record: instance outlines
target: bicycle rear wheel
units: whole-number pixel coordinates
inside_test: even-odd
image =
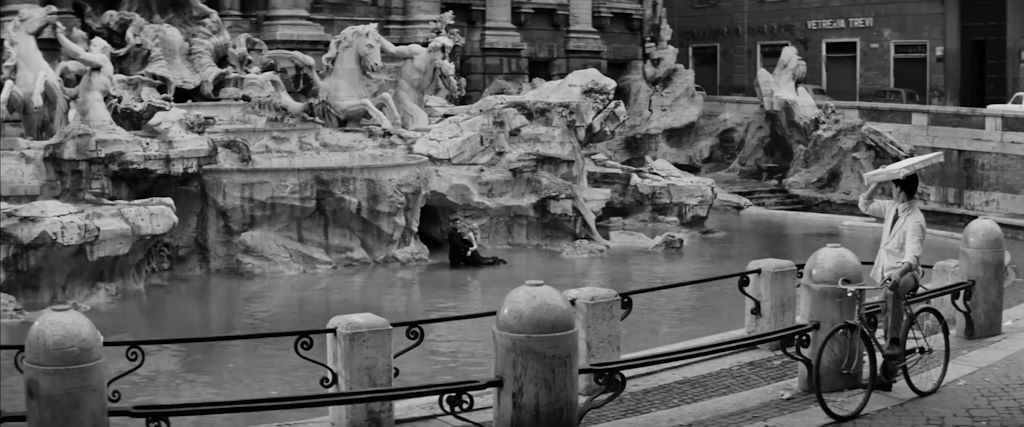
[[[904,324],[901,336],[905,347],[905,360],[901,366],[903,375],[910,389],[921,397],[934,393],[941,385],[947,370],[949,359],[949,331],[947,323],[941,313],[933,307],[923,307],[915,312],[912,318]]]
[[[830,330],[823,340],[815,357],[813,379],[815,395],[820,406],[825,413],[834,420],[843,421],[856,418],[865,407],[872,393],[876,374],[876,359],[873,345],[866,331],[851,323],[843,323]]]

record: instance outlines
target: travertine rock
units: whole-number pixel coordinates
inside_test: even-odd
[[[400,153],[343,153],[258,159],[246,167],[207,167],[203,176],[206,193],[206,228],[200,231],[208,242],[210,268],[214,270],[231,270],[239,266],[246,272],[259,273],[257,269],[236,262],[242,252],[237,247],[243,234],[257,231],[273,234],[324,253],[335,263],[340,265],[360,262],[417,261],[426,260],[426,249],[416,239],[420,210],[426,197],[428,168],[424,158]],[[304,263],[287,267],[283,257],[275,257],[273,272],[305,271]]]
[[[335,267],[333,260],[320,248],[308,246],[277,234],[263,231],[253,230],[241,234],[238,238],[239,252],[236,256],[236,271],[243,274],[252,275],[282,275],[324,271]]]
[[[651,218],[664,217],[676,217],[681,224],[702,222],[708,215],[715,196],[714,181],[707,178],[701,178],[680,170],[663,160],[655,161],[649,158],[646,166],[639,168],[630,167],[608,160],[606,156],[596,155],[590,158],[586,167],[589,182],[594,187],[610,189],[612,195],[606,206],[631,215],[645,215]]]
[[[882,166],[910,156],[913,152],[913,147],[898,142],[879,130],[859,120],[845,120],[834,126],[824,127],[814,132],[808,145],[793,160],[788,176],[783,183],[788,187],[795,189],[808,189],[824,192],[847,195],[856,195],[867,189],[863,183],[862,174]]]
[[[703,97],[697,94],[694,87],[694,75],[692,70],[687,70],[683,65],[675,63],[675,48],[669,46],[662,51],[664,56],[655,78],[645,74],[643,62],[634,61],[627,72],[619,80],[616,98],[624,101],[628,117],[616,137],[603,144],[604,148],[616,159],[623,160],[638,158],[648,155],[666,159],[674,163],[688,163],[692,148],[685,146],[687,140],[686,135],[700,119],[703,109]]]
[[[470,216],[480,225],[483,240],[496,245],[559,245],[565,237],[589,235],[601,241],[587,224],[610,196],[607,191],[591,191],[586,183],[580,146],[595,134],[615,131],[604,124],[615,122],[617,103],[610,102],[615,82],[592,69],[574,71],[564,79],[545,83],[521,95],[489,96],[472,105],[452,108],[449,113],[457,114],[436,124],[413,144],[412,151],[435,160],[435,171],[430,180],[430,195],[426,204],[446,213]]]
[[[684,248],[685,240],[685,236],[683,233],[667,232],[655,238],[649,250],[656,251],[677,250],[681,250]]]
[[[568,258],[583,258],[603,255],[608,249],[608,247],[593,240],[585,239],[581,239],[572,242],[568,242],[562,245],[560,252],[561,256]]]
[[[146,259],[157,237],[168,233],[177,224],[174,203],[168,198],[152,198],[129,202],[109,202],[99,205],[73,205],[51,200],[17,205],[0,203],[0,263],[3,273],[0,286],[26,300],[72,299],[80,296],[79,292],[88,292],[98,282],[112,283],[115,288],[143,286],[148,273]]]

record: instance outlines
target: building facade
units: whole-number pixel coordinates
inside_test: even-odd
[[[670,25],[674,28],[673,43],[681,49],[680,60],[695,71],[697,82],[710,94],[753,95],[757,68],[772,70],[782,48],[788,45],[796,46],[807,64],[806,84],[821,85],[831,97],[840,100],[870,100],[876,90],[893,87],[916,90],[922,103],[979,107],[993,103],[1005,103],[1014,91],[1024,90],[1024,0],[679,0],[666,3]]]
[[[232,33],[248,32],[262,35],[269,43],[276,38],[266,29],[276,21],[307,22],[316,25],[307,29],[335,35],[347,26],[376,22],[385,36],[396,44],[427,42],[432,35],[431,22],[443,11],[454,11],[455,26],[466,39],[456,64],[460,74],[467,79],[467,96],[474,100],[495,79],[522,81],[536,77],[547,79],[558,78],[575,69],[594,67],[614,77],[625,69],[628,62],[642,58],[643,1],[636,0],[369,0],[212,0],[207,3],[233,19]]]
[[[271,49],[289,49],[303,51],[317,58],[326,51],[330,38],[351,25],[378,23],[380,32],[395,44],[426,43],[434,36],[432,23],[442,12],[453,11],[456,19],[454,25],[466,39],[456,61],[459,74],[467,78],[467,99],[474,100],[495,78],[522,82],[534,77],[547,79],[560,78],[572,70],[593,67],[615,78],[624,70],[629,61],[642,59],[642,38],[645,0],[263,0],[160,0],[148,6],[170,11],[201,1],[216,11],[231,34],[251,33],[265,41]],[[117,9],[127,3],[150,2],[154,0],[4,0],[0,10],[0,22],[12,19],[23,5],[52,4],[58,8],[58,16],[69,28],[79,24],[72,12],[75,1],[82,1],[90,6],[95,14]],[[41,44],[49,57],[56,58],[56,42],[42,39]]]

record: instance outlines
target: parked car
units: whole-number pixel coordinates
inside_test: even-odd
[[[706,91],[705,90],[701,85],[697,84],[694,85],[695,89],[696,93],[697,93],[706,97],[707,95]]]
[[[920,98],[915,90],[899,88],[890,88],[875,91],[874,96],[871,100],[871,102],[907,104],[921,104]]]
[[[816,102],[820,102],[833,101],[834,99],[828,95],[826,91],[822,87],[818,85],[806,84],[801,84],[797,87],[803,87],[812,97]]]
[[[1015,111],[1024,112],[1024,92],[1016,92],[1010,99],[1006,104],[991,104],[986,106],[986,109],[1001,110]]]

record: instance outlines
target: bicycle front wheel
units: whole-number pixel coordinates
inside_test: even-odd
[[[949,363],[949,331],[947,323],[941,313],[933,307],[923,307],[914,313],[912,319],[904,324],[901,336],[905,347],[905,359],[901,366],[903,375],[909,388],[918,395],[925,396],[934,393],[942,383]]]
[[[832,328],[822,341],[815,357],[813,379],[815,395],[820,406],[825,413],[834,420],[843,421],[856,418],[865,407],[872,393],[876,374],[876,359],[873,345],[866,331],[853,323],[844,323]]]

